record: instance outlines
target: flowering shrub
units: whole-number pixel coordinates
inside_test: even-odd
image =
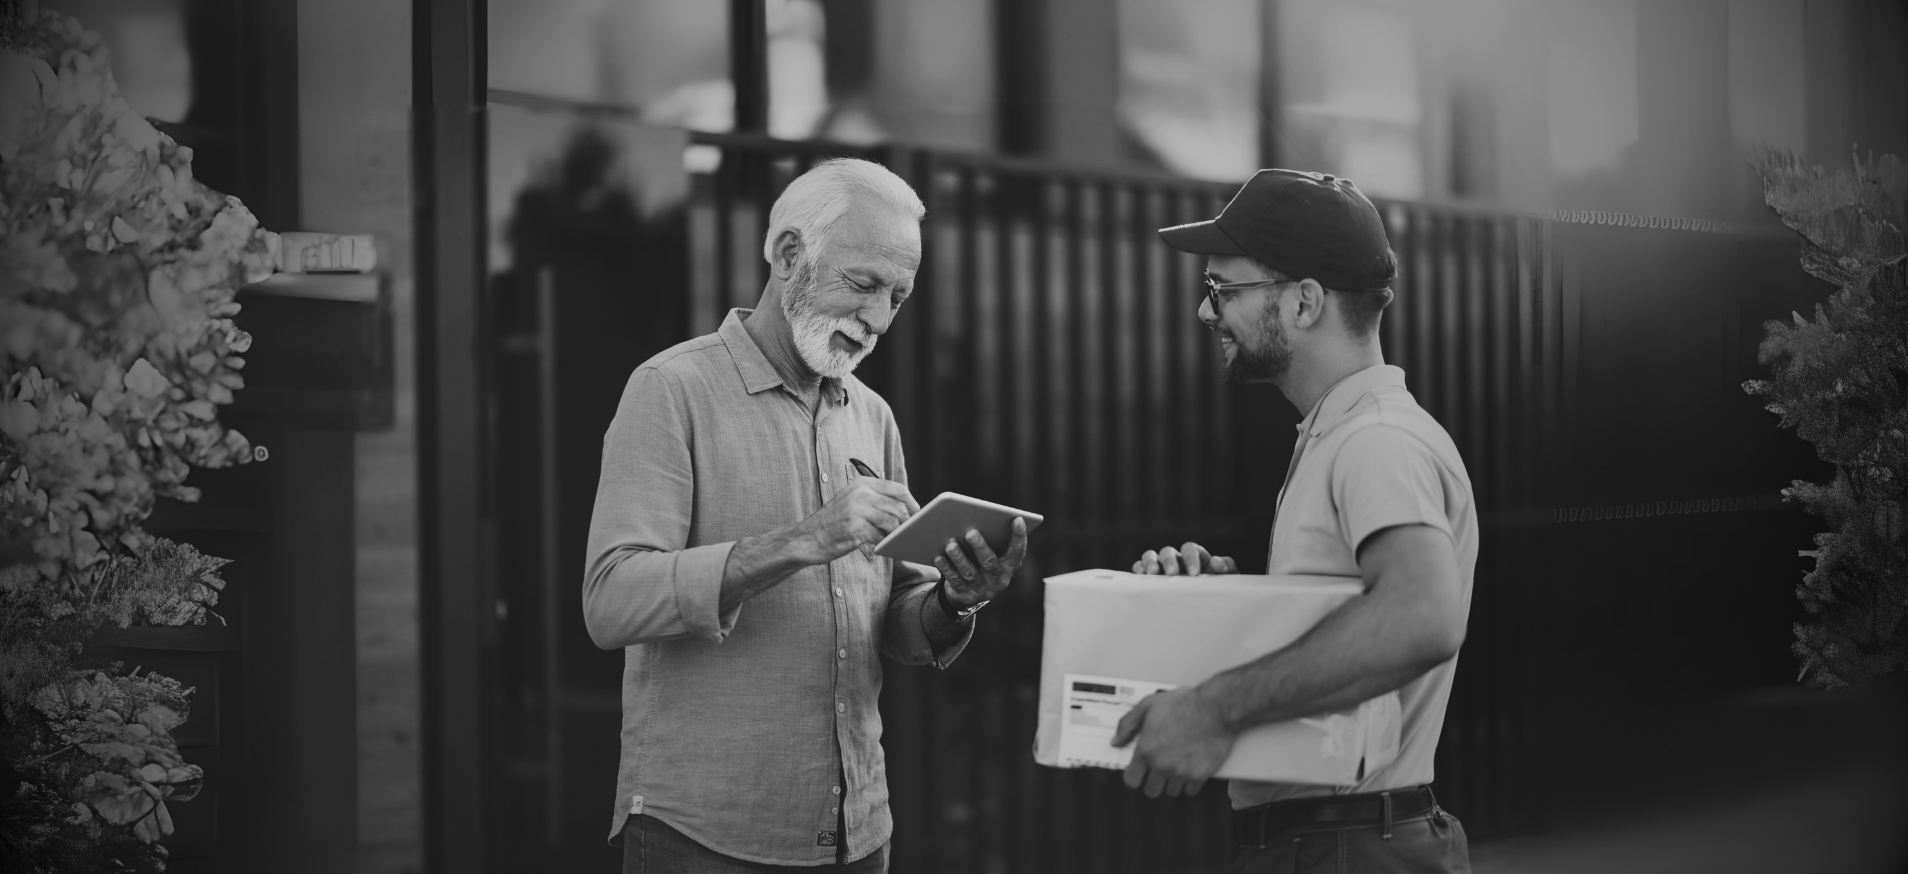
[[[219,467],[250,457],[247,440],[217,423],[216,406],[231,402],[250,338],[231,323],[238,286],[270,276],[276,243],[237,199],[220,195],[192,180],[191,151],[159,133],[115,94],[101,39],[51,14],[42,20],[40,54],[9,59],[38,87],[37,99],[11,99],[25,110],[0,133],[0,229],[7,275],[0,293],[6,384],[0,391],[0,430],[8,450],[4,488],[9,503],[31,507],[39,578],[71,586],[82,583],[107,549],[138,550],[146,537],[138,527],[157,497],[196,498],[183,483],[190,466]]]
[[[113,677],[99,671],[66,684],[46,686],[35,695],[34,705],[65,749],[86,753],[77,769],[86,772],[79,780],[81,798],[70,805],[80,824],[93,824],[95,819],[114,825],[131,826],[135,836],[150,843],[173,829],[164,801],[177,792],[184,801],[199,791],[203,770],[180,759],[169,731],[185,721],[187,692],[176,681],[151,675],[141,677],[132,676]]]
[[[1814,567],[1796,588],[1807,618],[1796,624],[1793,651],[1800,663],[1800,677],[1823,689],[1900,683],[1909,615],[1909,554],[1905,550],[1905,385],[1905,322],[1909,320],[1909,286],[1905,280],[1905,174],[1901,159],[1858,160],[1832,174],[1805,164],[1789,153],[1770,153],[1758,160],[1767,202],[1802,239],[1803,269],[1838,288],[1807,317],[1793,312],[1791,322],[1767,321],[1758,359],[1772,368],[1771,380],[1751,380],[1743,386],[1836,467],[1830,483],[1795,482],[1782,493],[1835,529],[1815,535]]]
[[[173,829],[165,801],[191,798],[203,775],[180,757],[170,732],[187,719],[189,689],[156,674],[79,668],[76,662],[86,638],[105,625],[204,623],[221,587],[219,560],[147,533],[141,527],[159,497],[197,500],[185,479],[191,467],[220,467],[251,460],[246,438],[218,423],[218,407],[233,401],[250,338],[232,323],[237,288],[271,274],[278,243],[237,199],[219,194],[192,179],[191,151],[155,130],[117,95],[102,39],[56,13],[46,13],[0,45],[0,756],[0,853],[10,870],[160,870],[165,851],[155,842]]]

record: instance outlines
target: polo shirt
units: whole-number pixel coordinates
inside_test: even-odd
[[[1446,533],[1453,540],[1466,609],[1468,614],[1478,547],[1478,528],[1471,484],[1457,447],[1442,426],[1417,403],[1406,387],[1404,372],[1396,366],[1378,365],[1350,374],[1326,392],[1298,427],[1299,438],[1278,505],[1268,556],[1268,574],[1361,577],[1356,548],[1369,536],[1392,526],[1422,524]],[[1331,787],[1232,780],[1228,791],[1235,809],[1309,795],[1382,791],[1432,782],[1433,762],[1457,664],[1456,656],[1399,688],[1403,731],[1398,759],[1351,786]]]

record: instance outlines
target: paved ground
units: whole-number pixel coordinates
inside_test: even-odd
[[[1883,772],[1851,773],[1750,798],[1638,820],[1554,831],[1543,835],[1481,843],[1472,849],[1474,874],[1659,874],[1874,874],[1904,871],[1903,771],[1892,766]]]
[[[1579,768],[1568,773],[1575,806],[1541,834],[1477,842],[1472,855],[1475,874],[1713,874],[1866,874],[1905,871],[1905,841],[1909,839],[1903,694],[1823,693],[1791,686],[1769,688],[1683,710],[1639,713],[1626,732],[1607,727],[1601,737],[1576,738],[1585,747]]]

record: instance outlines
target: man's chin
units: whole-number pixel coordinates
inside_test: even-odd
[[[1244,371],[1240,357],[1235,349],[1229,346],[1223,348],[1223,358],[1220,369],[1222,380],[1230,384],[1244,384],[1249,381],[1249,377]]]
[[[1249,360],[1243,356],[1233,355],[1226,359],[1221,368],[1223,381],[1230,384],[1251,384],[1275,382],[1284,374],[1286,368],[1282,365],[1275,365]]]
[[[867,351],[857,354],[844,356],[839,353],[826,362],[808,362],[812,370],[825,378],[842,379],[854,372],[862,361],[866,358]]]
[[[867,357],[872,350],[872,345],[853,356],[847,363],[845,368],[840,375],[844,377],[855,371],[859,366]]]
[[[867,356],[872,350],[873,346],[872,342],[867,342],[848,348],[851,341],[844,341],[831,339],[829,347],[830,351],[835,360],[849,360],[851,368]]]

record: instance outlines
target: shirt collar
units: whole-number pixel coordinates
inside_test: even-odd
[[[1374,389],[1387,386],[1405,387],[1405,374],[1401,368],[1391,365],[1375,365],[1345,376],[1322,396],[1299,429],[1315,437],[1321,435],[1347,413],[1357,401]]]
[[[754,394],[781,386],[799,394],[799,387],[782,375],[744,327],[742,320],[752,313],[753,309],[735,308],[730,311],[717,332],[730,352],[747,393]],[[821,382],[823,394],[843,404],[847,403],[847,392],[843,380],[825,376]]]

